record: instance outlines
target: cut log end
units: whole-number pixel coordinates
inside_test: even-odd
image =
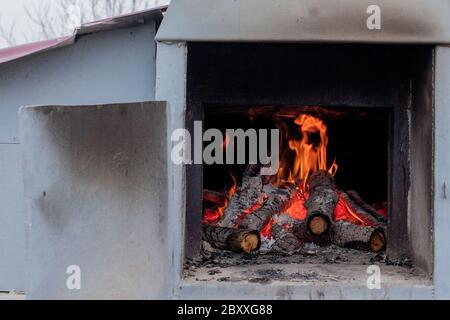
[[[365,250],[375,252],[382,252],[386,247],[386,237],[382,227],[376,228],[369,226],[356,225],[346,221],[341,220],[336,222],[333,227],[333,243],[339,246],[344,247],[361,250]]]
[[[322,170],[314,173],[309,179],[308,184],[309,198],[306,200],[304,205],[307,211],[307,228],[314,236],[323,236],[327,235],[331,227],[334,211],[339,198],[335,190],[335,185],[333,177],[327,172]]]
[[[386,238],[383,231],[381,230],[376,230],[372,235],[370,241],[370,250],[376,253],[383,251],[386,247]]]
[[[327,216],[321,215],[322,214],[317,214],[312,216],[308,219],[308,224],[307,222],[308,229],[313,235],[320,236],[327,233],[329,229],[330,222]]]
[[[261,238],[259,232],[255,230],[249,230],[237,229],[229,234],[226,240],[227,246],[232,249],[230,251],[241,252],[247,254],[256,251],[260,248],[261,242]]]
[[[252,230],[248,230],[228,228],[209,225],[203,225],[203,240],[207,241],[209,244],[218,249],[227,250],[240,253],[249,253],[258,250],[260,246],[261,242],[260,235],[258,231]]]
[[[260,240],[258,236],[256,234],[250,233],[251,234],[247,234],[243,239],[241,243],[241,248],[243,252],[248,254],[249,253],[255,251],[259,248],[260,244]]]

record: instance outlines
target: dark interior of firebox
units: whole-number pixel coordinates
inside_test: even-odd
[[[312,192],[304,190],[304,203],[294,205],[289,209],[275,209],[288,213],[275,211],[262,223],[241,223],[270,205],[270,195],[256,205],[252,201],[245,204],[241,209],[244,213],[236,218],[232,224],[224,223],[232,213],[233,197],[241,197],[240,190],[245,188],[243,180],[249,167],[249,155],[246,149],[246,164],[212,164],[203,166],[203,220],[206,225],[239,229],[255,229],[260,232],[261,244],[249,251],[254,254],[270,254],[290,256],[307,252],[311,253],[311,247],[328,247],[336,244],[344,248],[356,249],[366,253],[370,251],[379,252],[386,248],[386,239],[388,187],[388,157],[390,108],[368,108],[312,106],[224,106],[212,105],[204,107],[204,130],[218,129],[223,133],[225,150],[229,145],[229,138],[225,133],[227,129],[241,129],[245,132],[249,129],[280,129],[280,167],[286,166],[291,170],[297,157],[296,149],[290,147],[290,140],[302,141],[301,126],[295,123],[297,118],[306,115],[324,125],[327,141],[325,145],[327,170],[335,165],[335,170],[325,173],[334,179],[333,193],[339,194],[338,201],[333,206],[329,230],[319,235],[309,228],[309,224],[305,227],[298,227],[297,223],[308,223],[309,216],[301,217],[302,212],[309,215],[312,209],[308,207],[308,198],[312,198]],[[212,250],[222,249],[231,251],[248,253],[239,243],[237,248],[223,243],[236,236],[225,234],[225,238],[219,240],[213,232],[211,238],[206,237],[207,246]],[[324,138],[319,131],[312,130],[307,136],[306,143],[317,149]],[[361,237],[358,233],[372,232],[378,228],[382,234],[383,246],[372,245],[373,235]],[[296,235],[285,244],[282,238],[287,234],[274,232],[277,221],[281,221],[279,230],[284,229]],[[374,226],[361,220],[373,213],[385,223]],[[353,199],[343,200],[355,191],[358,198],[363,200],[362,205]],[[276,175],[262,178],[264,184],[274,184]],[[302,189],[302,182],[291,179],[295,188]],[[212,195],[227,199],[218,204]],[[343,231],[351,235],[339,235],[340,225],[344,226]],[[308,177],[308,181],[313,181],[313,169]],[[250,139],[245,142],[248,149]],[[339,211],[343,206],[346,213]],[[285,188],[287,184],[282,184],[280,188]],[[291,218],[287,220],[287,213]]]
[[[324,112],[321,116],[328,128],[328,160],[330,166],[336,158],[338,169],[334,177],[338,186],[344,190],[357,190],[363,199],[372,204],[381,204],[387,201],[388,173],[388,148],[389,110],[385,108],[376,109],[372,108],[333,108],[321,107],[331,112]],[[270,109],[273,113],[273,107],[260,107],[260,116],[256,114],[249,115],[248,110],[258,110],[247,106],[239,107],[222,107],[213,106],[205,108],[204,119],[204,130],[211,128],[217,128],[223,132],[227,129],[276,129],[274,121],[263,110]],[[204,188],[222,192],[232,183],[230,172],[239,177],[247,165],[234,164],[230,165],[224,164],[214,164],[212,165],[204,165]],[[292,119],[284,121],[295,131]],[[302,107],[291,108],[291,110],[297,109],[298,114],[302,114]]]
[[[203,129],[256,128],[277,128],[280,114],[291,114],[284,122],[295,138],[299,128],[294,126],[295,116],[306,113],[319,119],[326,125],[328,141],[327,147],[326,170],[336,161],[338,168],[334,173],[332,190],[338,191],[339,199],[334,215],[331,229],[322,228],[325,224],[314,224],[315,230],[326,230],[334,236],[349,226],[346,236],[324,241],[313,237],[300,240],[303,249],[291,255],[266,254],[262,245],[258,250],[251,244],[256,235],[242,231],[255,226],[255,220],[230,224],[232,230],[216,232],[214,226],[228,225],[211,219],[205,224],[205,210],[221,207],[234,182],[229,173],[236,178],[238,189],[247,175],[247,186],[260,180],[246,165],[211,165],[196,163],[186,166],[185,217],[184,248],[186,277],[202,280],[250,279],[293,280],[285,275],[292,272],[302,282],[311,275],[316,280],[334,280],[353,281],[356,275],[366,275],[367,264],[383,264],[383,268],[394,268],[402,280],[410,271],[403,268],[413,266],[414,270],[424,269],[428,275],[433,271],[432,200],[433,172],[432,168],[433,124],[432,92],[433,86],[433,49],[426,46],[286,44],[236,43],[189,43],[187,70],[186,113],[185,125],[189,132],[194,132],[194,121],[202,121]],[[374,216],[388,213],[381,221],[385,245],[375,242],[378,253],[359,247],[354,249],[355,242],[349,241],[353,236],[367,238],[357,219],[352,220],[341,200],[344,193],[355,190],[366,208],[373,211]],[[226,241],[240,239],[229,235],[249,234],[250,241],[245,246],[251,253],[236,252]],[[295,193],[305,189],[300,182],[294,189],[290,183],[279,183],[276,187]],[[289,219],[280,219],[279,212],[271,216],[278,216],[271,233],[280,232],[279,223],[292,223]],[[226,243],[223,249],[212,247],[205,239]],[[315,147],[318,142],[318,134],[311,134],[308,138]],[[243,211],[250,218],[255,215],[255,207]],[[295,235],[308,235],[308,231],[298,228]],[[267,228],[262,228],[258,234],[267,234]],[[344,223],[337,221],[337,210]],[[300,217],[305,218],[305,212],[300,210]],[[358,283],[366,278],[356,278]],[[208,190],[212,192],[205,198]]]

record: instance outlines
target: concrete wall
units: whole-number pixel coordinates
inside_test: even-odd
[[[47,106],[22,108],[20,114],[23,143],[23,157],[25,181],[25,200],[28,212],[27,222],[29,226],[26,293],[28,299],[152,299],[169,297],[170,259],[168,245],[169,230],[167,214],[167,161],[166,106],[160,101],[146,103],[84,106]],[[69,275],[65,271],[72,265],[79,266],[81,273],[81,288],[70,290],[66,284]]]
[[[0,65],[0,278],[0,290],[24,290],[24,270],[25,244],[22,172],[19,163],[19,139],[17,114],[19,107],[26,105],[53,104],[89,104],[153,100],[155,96],[155,67],[156,51],[154,39],[155,23],[149,23],[137,27],[125,28],[83,36],[73,45]]]

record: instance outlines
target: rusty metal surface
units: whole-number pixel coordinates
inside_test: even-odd
[[[0,64],[18,59],[23,57],[42,52],[71,45],[76,41],[77,37],[88,34],[120,28],[133,26],[144,23],[147,21],[154,20],[160,21],[163,17],[162,13],[168,6],[160,6],[154,8],[132,13],[108,18],[92,22],[86,23],[77,28],[72,35],[65,36],[54,39],[45,40],[7,48],[0,50]]]
[[[341,42],[364,43],[409,43],[450,44],[450,0],[379,0],[375,2],[368,0],[347,0],[343,1],[327,0],[175,0],[169,7],[156,38],[161,41],[190,41],[283,42]],[[367,29],[367,20],[370,15],[367,11],[368,7],[374,4],[378,5],[381,11],[381,30],[371,30]]]

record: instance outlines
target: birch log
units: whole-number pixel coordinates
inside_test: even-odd
[[[203,232],[202,236],[203,240],[208,242],[212,246],[218,249],[231,251],[241,253],[249,253],[258,250],[261,244],[260,236],[259,232],[252,230],[248,230],[228,228],[221,227],[209,225],[203,225]]]
[[[332,224],[334,210],[339,199],[335,189],[335,183],[333,177],[328,172],[321,170],[312,174],[308,182],[308,188],[309,196],[305,203],[305,207],[307,210],[306,224],[309,231],[314,235],[321,236],[328,233]]]

